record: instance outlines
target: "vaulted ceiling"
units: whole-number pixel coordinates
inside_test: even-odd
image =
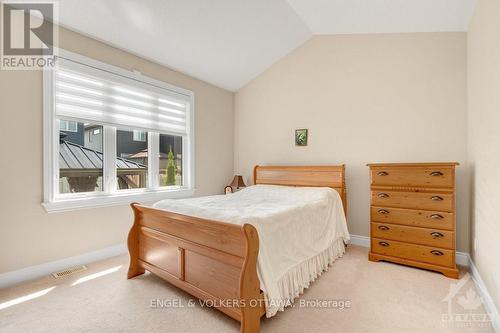
[[[135,54],[232,91],[237,90],[315,34],[389,33],[406,32],[457,31],[466,31],[476,0],[171,0],[60,0],[59,21],[61,25]]]

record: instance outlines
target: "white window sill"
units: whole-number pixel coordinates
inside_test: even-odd
[[[104,207],[109,206],[129,204],[133,202],[141,202],[141,203],[173,198],[184,198],[193,196],[195,191],[194,189],[170,189],[168,190],[149,191],[139,192],[118,193],[111,195],[93,196],[74,198],[66,198],[51,202],[44,202],[42,205],[48,213],[69,211],[82,209]]]

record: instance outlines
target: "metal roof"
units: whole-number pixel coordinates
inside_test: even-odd
[[[81,169],[103,169],[103,153],[74,143],[63,140],[61,139],[59,149],[59,168],[68,170]],[[116,161],[116,169],[146,169],[145,165],[126,159],[117,156]]]

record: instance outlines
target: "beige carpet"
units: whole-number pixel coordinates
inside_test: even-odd
[[[215,310],[198,306],[188,307],[190,296],[150,274],[144,275],[131,280],[125,280],[128,256],[121,256],[90,265],[88,270],[62,279],[47,278],[0,291],[0,332],[238,332],[239,324]],[[442,320],[442,316],[448,313],[448,303],[441,301],[447,296],[451,284],[458,282],[436,273],[387,263],[372,263],[367,261],[367,249],[349,245],[346,255],[340,259],[303,294],[301,300],[349,300],[351,305],[349,309],[292,307],[274,317],[262,320],[261,332],[466,332],[493,332],[489,323],[473,322],[469,320],[448,322]],[[452,314],[484,313],[483,306],[478,304],[477,293],[471,280],[468,280],[452,300],[451,309]],[[177,300],[185,308],[171,307],[151,308],[151,302],[156,299],[167,300]]]

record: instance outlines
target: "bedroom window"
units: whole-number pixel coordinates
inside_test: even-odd
[[[129,203],[135,201],[150,201],[158,199],[191,196],[194,192],[193,93],[144,76],[135,72],[131,72],[59,49],[56,68],[44,70],[44,206],[47,211],[59,211],[79,208]]]

